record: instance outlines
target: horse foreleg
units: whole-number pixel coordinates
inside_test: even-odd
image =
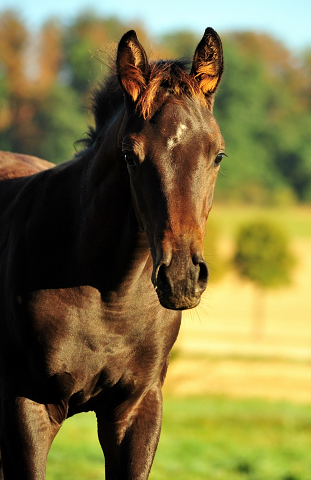
[[[3,480],[4,477],[3,476],[2,459],[1,456],[1,449],[0,451],[0,480]]]
[[[99,438],[105,457],[106,480],[145,480],[148,478],[158,443],[160,434],[162,419],[162,395],[161,388],[157,387],[149,391],[138,404],[133,407],[130,412],[128,410],[119,416],[116,412],[113,422],[97,412]]]
[[[51,419],[45,406],[23,397],[12,397],[2,402],[1,419],[1,448],[3,467],[3,471],[5,480],[44,480],[46,472],[46,459],[52,441],[60,425],[56,425]]]

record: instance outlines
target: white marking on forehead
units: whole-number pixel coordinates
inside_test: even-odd
[[[181,123],[177,126],[177,129],[176,134],[168,138],[167,142],[167,146],[168,150],[172,150],[174,147],[180,143],[184,132],[187,130],[187,126]]]

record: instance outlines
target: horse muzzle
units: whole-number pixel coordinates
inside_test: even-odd
[[[160,302],[162,306],[168,309],[179,310],[184,310],[196,307],[200,302],[201,296],[207,285],[209,272],[208,267],[201,254],[194,254],[191,258],[177,254],[168,259],[162,259],[155,267],[153,275],[153,282]]]

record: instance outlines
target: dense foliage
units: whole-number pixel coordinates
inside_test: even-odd
[[[0,14],[0,149],[15,151],[36,155],[57,163],[70,158],[74,152],[74,142],[82,137],[92,119],[87,110],[89,90],[107,73],[108,57],[114,53],[113,42],[117,42],[126,30],[135,28],[141,41],[155,58],[167,58],[192,54],[199,39],[194,33],[187,31],[174,32],[157,39],[151,39],[141,24],[127,25],[116,18],[101,18],[93,14],[82,14],[69,26],[55,20],[44,25],[39,33],[29,32],[16,12],[5,11]],[[217,188],[217,198],[224,200],[233,200],[267,204],[287,202],[292,200],[311,201],[311,50],[295,57],[281,44],[268,36],[250,32],[221,35],[224,43],[225,73],[215,104],[215,114],[225,138],[229,157],[223,164]],[[99,48],[104,49],[106,53],[99,52]]]
[[[290,283],[290,276],[294,261],[293,257],[289,250],[288,241],[285,234],[282,229],[266,220],[254,220],[243,225],[238,232],[236,242],[236,252],[234,258],[234,264],[241,276],[253,282],[260,288],[268,288],[281,286]]]

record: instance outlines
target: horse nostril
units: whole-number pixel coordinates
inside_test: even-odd
[[[208,267],[202,256],[196,255],[194,255],[192,259],[193,263],[196,267],[199,267],[198,280],[197,280],[200,287],[205,288],[207,284],[209,275],[209,272]]]
[[[198,284],[199,282],[202,286],[206,286],[208,279],[209,274],[208,267],[205,261],[203,261],[199,263],[199,269]]]
[[[166,269],[166,265],[163,263],[162,263],[159,268],[157,274],[156,283],[160,290],[163,290],[164,286],[167,285]]]

